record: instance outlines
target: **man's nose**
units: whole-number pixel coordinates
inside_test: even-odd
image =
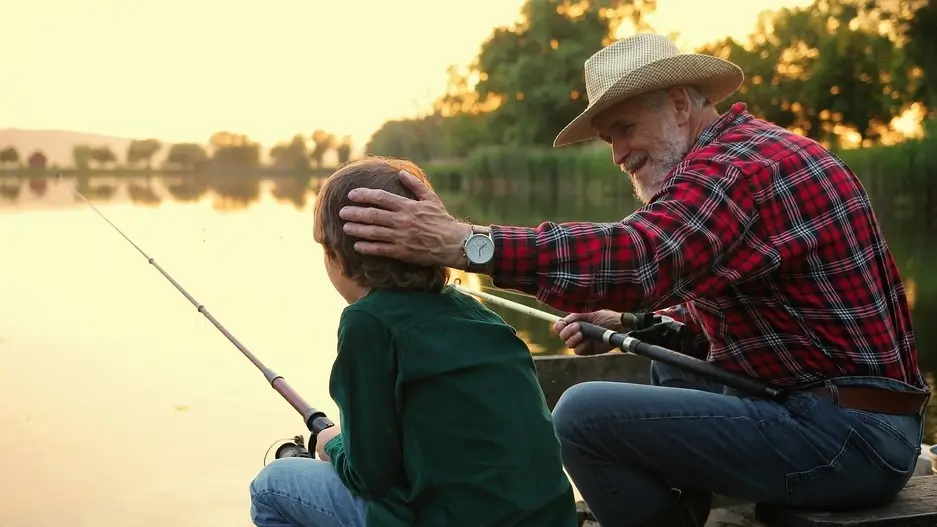
[[[624,142],[620,140],[613,140],[612,144],[612,148],[613,162],[617,165],[622,165],[629,154],[629,150]]]

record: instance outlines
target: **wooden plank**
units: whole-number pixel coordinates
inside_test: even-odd
[[[755,504],[748,504],[725,506],[717,506],[714,504],[712,511],[704,527],[764,527],[754,519]],[[577,507],[579,523],[579,527],[601,527],[590,510],[585,502],[579,500]]]
[[[582,382],[596,380],[623,381],[641,384],[648,384],[650,362],[645,358],[633,355],[614,352],[607,354],[583,357],[571,355],[543,356],[535,356],[534,360],[537,370],[538,378],[551,412],[559,398],[569,387]]]
[[[912,478],[907,485],[892,502],[884,506],[843,512],[814,511],[762,504],[756,506],[756,519],[767,527],[937,527],[937,476],[921,476]]]

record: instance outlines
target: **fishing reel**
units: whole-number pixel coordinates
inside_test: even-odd
[[[274,442],[268,449],[264,457],[264,465],[268,464],[268,458],[271,450],[275,448],[273,455],[274,459],[279,459],[292,457],[307,458],[314,458],[314,454],[316,442],[316,436],[311,436],[307,447],[304,443],[304,435],[297,435],[290,439],[280,439]]]
[[[304,445],[304,439],[303,435],[297,435],[291,439],[280,439],[274,442],[268,449],[264,457],[263,465],[266,465],[271,450],[276,446],[274,454],[274,459],[278,459],[291,457],[308,458],[314,458],[317,444],[317,436],[322,431],[335,425],[325,414],[310,407],[306,412],[308,428],[312,431],[307,445]]]
[[[622,325],[627,328],[626,334],[649,344],[655,345],[670,349],[681,350],[688,335],[685,324],[665,315],[650,312],[648,313],[622,313],[621,318]]]
[[[279,446],[274,453],[274,458],[279,459],[287,457],[300,457],[311,458],[312,456],[309,449],[304,446],[303,437],[302,435],[296,435],[291,442],[287,442]]]
[[[669,324],[672,328],[682,330],[685,326],[671,317],[653,312],[635,313],[625,312],[621,314],[620,321],[623,327],[627,329],[627,332],[646,330],[662,324]]]

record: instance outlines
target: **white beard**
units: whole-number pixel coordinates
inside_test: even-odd
[[[634,174],[630,174],[636,197],[643,203],[647,204],[655,194],[661,190],[668,172],[681,162],[688,152],[690,147],[688,139],[680,132],[674,120],[666,118],[663,129],[666,139],[663,145],[658,149],[648,154],[648,160],[642,170],[642,177],[640,181]]]

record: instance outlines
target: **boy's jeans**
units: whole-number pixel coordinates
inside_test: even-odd
[[[310,458],[285,458],[274,461],[263,468],[250,484],[251,506],[251,518],[256,527],[365,527],[366,501],[353,495],[343,484],[330,463]]]
[[[573,386],[562,395],[553,413],[567,471],[601,525],[625,526],[638,524],[675,502],[671,487],[701,490],[745,500],[827,508],[870,506],[888,500],[904,486],[913,473],[922,440],[923,416],[905,416],[870,413],[840,408],[809,392],[795,392],[784,405],[770,401],[729,395],[723,386],[659,363],[651,364],[652,386],[613,382],[587,382]],[[880,378],[838,378],[834,384],[892,387],[901,390],[915,390],[904,383]]]

